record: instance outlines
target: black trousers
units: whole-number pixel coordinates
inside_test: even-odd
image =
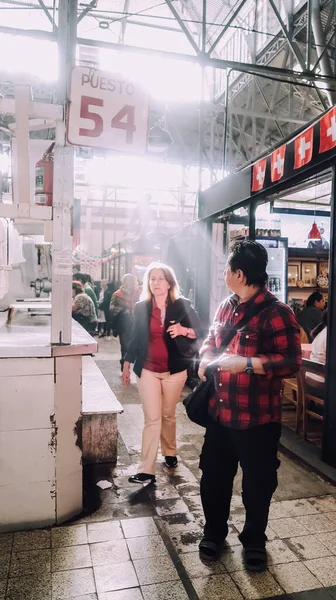
[[[206,432],[200,460],[200,467],[202,471],[201,486],[201,497],[205,518],[204,536],[212,540],[220,542],[224,540],[228,532],[228,523],[234,478],[236,474],[239,462],[243,472],[242,489],[242,497],[246,512],[246,518],[244,528],[239,537],[244,547],[264,548],[266,539],[265,531],[267,526],[270,502],[273,494],[277,487],[277,470],[280,464],[277,454],[281,430],[281,423],[271,423],[243,430],[239,430],[225,427],[210,419]]]

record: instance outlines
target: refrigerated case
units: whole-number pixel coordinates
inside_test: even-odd
[[[287,303],[288,293],[287,285],[288,245],[288,238],[269,238],[257,237],[256,240],[266,248],[268,255],[268,265],[267,269],[268,277],[268,289],[282,302]]]

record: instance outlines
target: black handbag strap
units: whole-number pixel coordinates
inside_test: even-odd
[[[228,328],[227,334],[218,350],[223,346],[229,346],[232,340],[239,330],[243,329],[247,325],[251,319],[261,313],[264,309],[273,304],[276,300],[273,296],[257,305],[253,304],[250,309],[246,313],[233,327]],[[212,374],[216,369],[216,360],[213,360],[208,366],[205,374]]]

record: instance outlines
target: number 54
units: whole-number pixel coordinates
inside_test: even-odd
[[[94,137],[98,137],[103,133],[104,127],[104,122],[102,116],[99,114],[90,110],[90,106],[104,107],[104,100],[87,96],[82,96],[81,100],[80,117],[86,119],[91,120],[94,124],[94,128],[89,129],[85,128],[79,128],[79,136]],[[111,128],[123,130],[126,132],[126,144],[133,144],[133,137],[136,127],[134,122],[135,118],[135,107],[131,105],[126,105],[111,119]]]

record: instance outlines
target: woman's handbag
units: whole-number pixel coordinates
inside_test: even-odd
[[[200,381],[193,390],[183,401],[189,419],[195,423],[203,427],[207,427],[208,417],[208,408],[209,402],[216,392],[214,375],[218,365],[215,360],[209,364],[205,372],[206,381]],[[222,346],[227,347],[235,336],[238,330],[243,329],[252,318],[257,315],[268,306],[276,301],[273,297],[255,306],[254,304],[242,319],[233,327],[227,327],[225,336],[222,340]]]

